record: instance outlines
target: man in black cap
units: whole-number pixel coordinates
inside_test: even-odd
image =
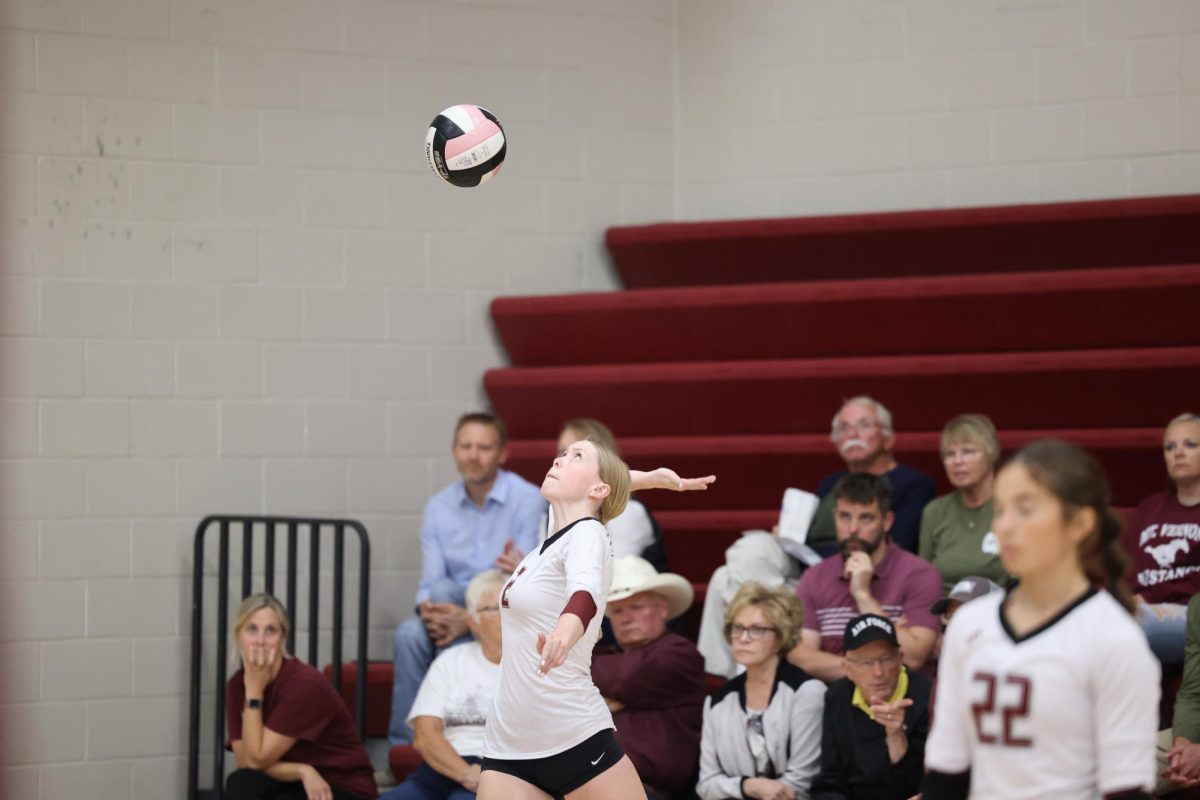
[[[866,613],[851,619],[845,628],[845,669],[847,677],[833,682],[828,689],[825,702],[820,772],[813,783],[810,800],[906,800],[919,792],[923,768],[924,748],[929,726],[931,680],[905,669],[894,624],[885,617]]]

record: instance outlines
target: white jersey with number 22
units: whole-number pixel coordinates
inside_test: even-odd
[[[1143,633],[1130,614],[1108,592],[1092,590],[1047,623],[1022,637],[1015,637],[1000,616],[1006,596],[999,593],[970,602],[958,610],[947,630],[940,661],[933,724],[926,748],[926,769],[944,773],[971,772],[971,797],[980,800],[1093,800],[1115,791],[1140,789],[1148,792],[1154,786],[1160,671]]]

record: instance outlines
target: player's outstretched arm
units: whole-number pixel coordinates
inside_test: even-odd
[[[664,466],[651,471],[630,470],[631,491],[635,491],[647,489],[664,489],[676,491],[705,491],[716,479],[715,474],[698,478],[681,478],[675,471]]]

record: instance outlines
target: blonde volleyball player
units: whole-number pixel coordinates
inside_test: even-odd
[[[480,800],[515,800],[552,797],[585,800],[608,798],[646,798],[640,779],[614,737],[611,713],[591,680],[591,650],[598,636],[612,577],[612,546],[603,523],[624,511],[631,488],[705,489],[714,478],[683,480],[665,468],[651,473],[630,472],[620,458],[604,445],[586,439],[570,445],[555,459],[540,489],[562,527],[523,559],[500,594],[503,649],[499,684],[485,731],[484,756],[478,792]]]
[[[923,800],[945,800],[949,798],[1063,800],[1148,798],[1154,779],[1160,668],[1132,614],[1133,601],[1121,580],[1125,564],[1118,542],[1120,525],[1107,506],[1107,483],[1098,462],[1088,453],[1063,441],[1041,440],[1024,447],[1000,472],[995,483],[993,527],[1004,566],[1019,582],[1007,593],[980,598],[961,607],[948,627],[941,656],[932,731],[927,743]]]

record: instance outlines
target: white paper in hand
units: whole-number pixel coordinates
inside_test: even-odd
[[[810,566],[820,562],[822,558],[816,551],[806,545],[807,532],[820,501],[816,495],[794,488],[787,488],[784,492],[779,523],[779,538],[781,547],[791,556]]]

